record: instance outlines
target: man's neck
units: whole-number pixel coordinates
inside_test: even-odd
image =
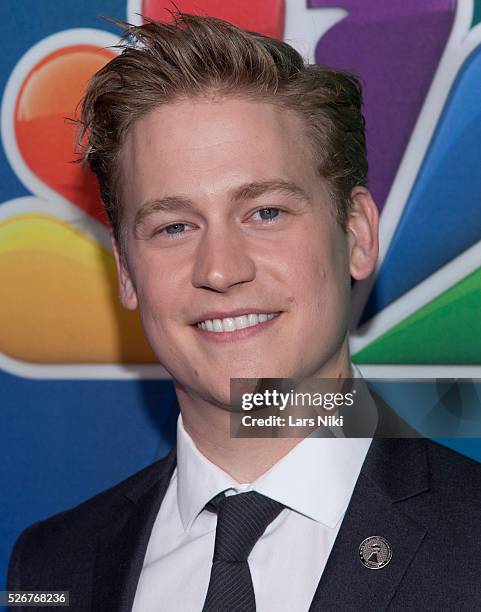
[[[268,470],[300,442],[303,438],[230,438],[230,414],[224,410],[219,419],[200,422],[196,419],[191,419],[188,414],[183,413],[183,424],[186,431],[191,437],[199,451],[210,461],[226,472],[240,484],[251,483]]]
[[[194,442],[199,451],[209,460],[223,470],[240,483],[251,483],[268,470],[305,438],[304,437],[260,438],[232,438],[230,431],[230,411],[199,398],[193,399],[187,394],[177,389],[177,393],[182,415],[184,428]],[[322,376],[329,378],[346,378],[351,376],[350,361],[348,357],[334,370],[323,372]],[[321,377],[320,373],[315,377]]]

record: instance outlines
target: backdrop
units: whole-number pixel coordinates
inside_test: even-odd
[[[92,175],[75,163],[72,119],[87,79],[117,53],[118,30],[103,15],[141,23],[141,14],[166,20],[165,0],[98,0],[83,3],[76,0],[4,0],[0,5],[2,60],[0,67],[1,102],[0,193],[0,442],[4,457],[0,465],[0,582],[4,576],[12,544],[25,525],[74,505],[122,479],[168,452],[174,439],[177,408],[172,387],[143,338],[137,317],[119,308],[109,235]],[[179,9],[216,15],[244,27],[287,40],[313,61],[359,73],[364,83],[370,169],[370,186],[381,212],[381,258],[373,281],[355,286],[352,344],[354,359],[366,375],[398,377],[481,377],[481,171],[481,23],[481,0],[260,0],[175,0]],[[481,461],[481,443],[472,439],[445,442]]]

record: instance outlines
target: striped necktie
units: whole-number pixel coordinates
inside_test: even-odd
[[[283,509],[283,505],[254,491],[227,496],[221,493],[213,498],[206,507],[215,510],[218,516],[216,529],[214,553],[209,584],[203,612],[255,612],[256,608],[254,590],[248,562],[248,558],[254,546],[269,525]]]

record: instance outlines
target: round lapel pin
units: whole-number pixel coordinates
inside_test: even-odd
[[[392,555],[392,548],[385,538],[378,536],[370,536],[361,542],[359,549],[360,560],[366,568],[376,570],[384,568],[391,561]]]

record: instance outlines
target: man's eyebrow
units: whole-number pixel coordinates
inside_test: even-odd
[[[311,200],[304,190],[293,182],[275,179],[271,180],[259,181],[246,183],[234,189],[231,194],[231,200],[236,202],[256,199],[267,193],[273,193],[277,192],[289,196],[294,196],[299,199],[310,203]],[[193,210],[193,204],[191,200],[184,196],[174,195],[148,201],[141,205],[135,216],[134,227],[138,228],[146,217],[157,212],[188,210]]]
[[[134,225],[135,229],[139,227],[145,218],[154,213],[158,212],[167,211],[190,210],[193,208],[192,202],[188,198],[181,196],[168,196],[163,198],[151,200],[146,202],[141,205],[135,216]]]
[[[284,194],[284,195],[293,196],[305,201],[310,202],[310,198],[304,190],[293,182],[277,179],[269,180],[247,183],[235,189],[232,195],[232,199],[235,201],[241,201],[255,199],[267,193],[276,192]]]

